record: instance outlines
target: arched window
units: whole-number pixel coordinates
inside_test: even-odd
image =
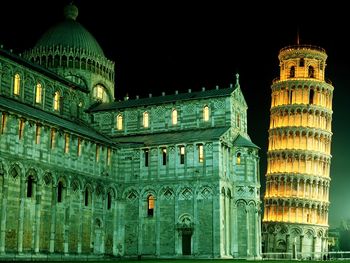
[[[54,103],[53,101],[54,105],[53,106],[55,111],[59,111],[60,109],[60,94],[57,90],[54,95]]]
[[[147,215],[149,216],[153,216],[154,214],[154,208],[155,200],[153,196],[151,195],[149,195],[147,199],[148,204]]]
[[[177,110],[175,109],[173,109],[172,114],[172,124],[175,125],[176,125],[178,120],[177,121],[178,115]]]
[[[236,163],[237,165],[241,164],[241,153],[237,153],[236,158]]]
[[[143,115],[143,126],[144,128],[148,128],[149,126],[149,114],[148,112],[144,112]]]
[[[292,77],[290,78],[295,77],[295,68],[293,65],[290,69],[290,73],[289,77]]]
[[[112,206],[112,196],[110,192],[108,192],[107,197],[107,209],[110,210]]]
[[[204,161],[204,149],[203,144],[199,144],[198,147],[198,161],[201,163],[205,162]]]
[[[314,90],[312,89],[310,89],[309,94],[309,104],[313,104],[314,102]]]
[[[238,112],[236,116],[236,121],[237,123],[236,124],[239,129],[240,125],[240,115]]]
[[[59,181],[57,187],[57,202],[60,203],[63,201],[63,191],[64,187],[62,181]]]
[[[117,130],[122,130],[123,128],[123,117],[120,113],[117,117]]]
[[[203,120],[205,121],[209,121],[209,107],[208,106],[204,106],[203,111]]]
[[[20,95],[20,76],[17,72],[17,75],[16,73],[14,77],[14,81],[13,94],[16,95]]]
[[[109,100],[105,87],[99,84],[95,86],[93,92],[93,96],[94,98],[103,102],[109,102]]]
[[[315,71],[314,73],[314,67],[313,66],[309,66],[308,69],[308,77],[310,78],[314,78],[315,76],[314,75]]]
[[[88,206],[90,201],[89,198],[90,200],[90,192],[88,188],[86,188],[85,191],[84,196],[84,200],[85,206]]]
[[[299,66],[301,67],[305,67],[304,66],[305,63],[304,58],[301,58],[299,62]]]
[[[27,185],[27,197],[30,198],[33,196],[33,190],[34,182],[34,178],[31,174],[28,178]]]
[[[35,101],[36,103],[41,104],[42,102],[42,86],[39,82],[36,86]]]

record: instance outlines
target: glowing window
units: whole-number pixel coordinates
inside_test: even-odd
[[[42,102],[42,87],[40,83],[39,82],[36,86],[35,101],[36,103],[41,104]]]
[[[23,138],[24,130],[25,121],[21,119],[19,123],[19,131],[18,136],[19,134],[19,139],[22,139]]]
[[[36,130],[35,143],[38,144],[40,143],[41,130],[41,126],[37,125],[36,128]]]
[[[144,112],[143,115],[143,126],[144,128],[148,128],[149,126],[149,114],[148,112]]]
[[[69,152],[69,141],[70,137],[69,134],[65,134],[65,145],[64,152],[67,153]]]
[[[178,115],[177,111],[175,108],[172,112],[172,124],[175,125],[176,125],[178,120],[177,121]]]
[[[54,95],[54,104],[53,106],[55,111],[59,111],[60,109],[60,94],[57,90]]]
[[[147,199],[148,203],[148,208],[147,215],[149,216],[153,216],[154,212],[154,208],[155,200],[153,196],[151,195],[149,195]]]
[[[205,121],[209,121],[209,107],[207,106],[206,105],[203,109],[203,120]]]
[[[20,95],[20,76],[19,74],[15,74],[14,79],[14,85],[13,94],[16,95]]]
[[[78,156],[80,156],[82,151],[82,139],[80,138],[78,138],[77,153]]]
[[[111,152],[112,154],[111,148],[108,148],[107,151],[107,165],[110,165],[111,163]]]
[[[185,147],[184,146],[180,146],[180,164],[184,164],[185,162]]]
[[[122,130],[123,128],[123,118],[121,114],[120,113],[117,117],[117,130]]]
[[[55,129],[51,129],[50,138],[50,145],[51,149],[55,148],[55,139],[56,133]]]
[[[201,144],[199,145],[198,146],[198,158],[200,159],[198,159],[201,164],[204,160],[204,148],[202,144]]]
[[[99,145],[96,144],[96,162],[98,162],[100,157],[100,149]]]
[[[1,128],[1,134],[3,134],[5,130],[6,124],[6,118],[7,120],[6,115],[7,114],[2,113]]]
[[[94,89],[93,95],[95,99],[99,100],[103,102],[108,102],[108,97],[107,93],[105,89],[102,85],[96,85]]]
[[[236,158],[236,163],[237,165],[241,164],[241,153],[237,153]]]

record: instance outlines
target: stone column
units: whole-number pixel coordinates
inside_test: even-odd
[[[7,179],[6,181],[4,177],[3,194],[1,215],[0,236],[0,254],[5,254],[5,247],[6,225],[6,220],[7,214],[6,216],[7,206],[8,188],[8,184]]]
[[[39,253],[40,239],[40,234],[41,216],[41,185],[39,184],[37,184],[36,198],[35,213],[35,223],[34,242],[34,251],[35,253]]]
[[[56,221],[56,206],[57,198],[56,200],[57,186],[55,185],[53,185],[52,190],[51,209],[51,215],[50,234],[50,238],[49,251],[50,253],[54,253],[55,243],[55,239]]]
[[[156,219],[155,217],[156,223],[155,235],[156,245],[156,251],[155,249],[156,256],[159,256],[160,254],[160,220],[161,216],[160,209],[160,202],[161,198],[159,196],[155,201],[155,213]]]
[[[83,219],[83,208],[82,210],[83,202],[84,190],[82,190],[80,191],[79,200],[79,205],[78,209],[79,217],[79,221],[81,222],[78,227],[77,242],[77,253],[80,254],[82,253],[82,238],[83,228],[82,230],[83,224],[82,225]]]
[[[19,208],[18,225],[18,234],[17,241],[18,239],[17,250],[20,255],[23,251],[23,236],[24,218],[24,205],[25,199],[24,195],[25,181],[25,177],[23,176],[21,176],[20,181],[20,204]]]

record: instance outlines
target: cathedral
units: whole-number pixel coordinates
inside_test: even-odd
[[[108,59],[94,37],[77,20],[78,8],[72,4],[65,7],[63,20],[45,32],[32,48],[19,55],[0,47],[0,258],[10,255],[35,256],[45,255],[78,256],[152,257],[165,258],[187,257],[210,258],[261,258],[260,184],[258,147],[251,141],[247,131],[247,105],[241,90],[238,73],[235,83],[223,88],[192,90],[133,99],[126,97],[120,101],[114,99],[115,81],[114,62]],[[326,208],[325,193],[317,196],[323,199],[310,204],[307,224],[323,218],[319,212]],[[328,180],[326,170],[316,181],[327,189]],[[325,141],[330,136],[325,125],[319,133]],[[321,109],[319,114],[329,116],[325,99]],[[331,90],[329,84],[323,83],[318,89],[327,92]],[[266,201],[271,207],[276,203],[272,197]],[[324,237],[324,227],[314,235]],[[277,214],[271,214],[266,221],[274,220]],[[327,164],[327,152],[320,157]],[[319,101],[316,96],[319,92],[316,88],[314,103]],[[317,238],[317,247],[322,246]]]

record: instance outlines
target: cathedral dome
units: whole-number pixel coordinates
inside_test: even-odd
[[[76,21],[78,14],[78,8],[72,4],[68,4],[64,10],[65,20],[49,29],[39,40],[36,44],[34,48],[42,49],[62,47],[68,49],[77,49],[81,51],[85,52],[91,55],[105,57],[102,49],[96,40],[80,23]]]

